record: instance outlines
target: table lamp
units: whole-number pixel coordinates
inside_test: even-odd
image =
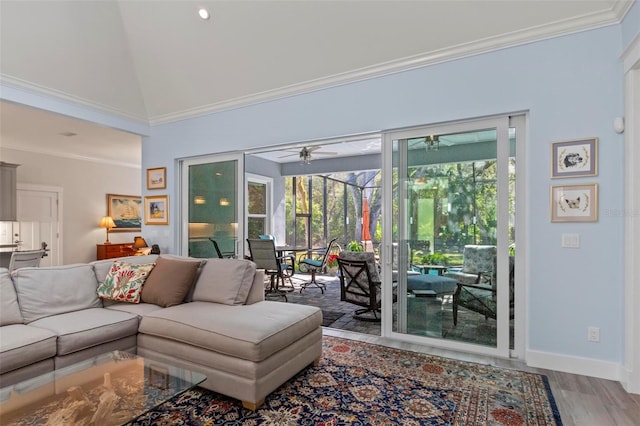
[[[142,255],[146,254],[144,248],[147,248],[148,246],[145,239],[144,238],[140,236],[136,236],[135,238],[134,236],[134,242],[133,247],[136,251],[136,255]]]
[[[104,244],[111,244],[109,240],[109,232],[111,228],[116,227],[116,225],[113,220],[114,219],[110,216],[103,216],[101,220],[99,226],[102,227],[106,228],[106,240]]]

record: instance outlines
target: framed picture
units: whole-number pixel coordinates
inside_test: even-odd
[[[139,232],[141,229],[141,220],[142,204],[140,196],[121,195],[111,194],[107,194],[107,215],[112,217],[116,226],[115,228],[110,229],[110,232]]]
[[[551,143],[552,178],[557,178],[587,176],[593,176],[597,175],[597,152],[598,138],[591,138],[589,139],[557,142]]]
[[[593,184],[556,186],[551,186],[551,222],[590,222],[598,220],[598,185],[594,183]]]
[[[158,168],[153,168],[147,169],[147,189],[166,189],[166,167],[160,167]]]
[[[168,225],[168,214],[169,214],[168,197],[166,194],[161,196],[145,196],[145,224],[150,225]]]

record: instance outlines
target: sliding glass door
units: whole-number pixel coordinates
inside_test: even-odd
[[[385,196],[383,263],[384,287],[383,334],[417,341],[428,340],[431,344],[508,357],[514,336],[515,228],[515,170],[516,127],[510,127],[510,117],[499,118],[397,131],[385,135],[383,165]]]
[[[200,258],[217,257],[213,242],[214,240],[225,257],[242,257],[244,234],[244,168],[242,155],[219,155],[181,161],[181,184],[182,188],[181,213],[181,232],[182,254]]]

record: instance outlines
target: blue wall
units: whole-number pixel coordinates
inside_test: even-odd
[[[530,238],[528,242],[528,349],[620,363],[623,357],[623,211],[623,138],[612,130],[612,118],[623,115],[623,76],[619,56],[622,50],[620,24],[422,68],[174,123],[154,127],[143,143],[143,167],[169,166],[169,188],[173,188],[175,159],[216,152],[233,151],[293,142],[373,132],[389,129],[521,111],[529,111],[526,193],[518,195],[527,199]],[[551,184],[568,183],[598,182],[600,192],[600,220],[596,223],[549,223],[549,192]],[[599,175],[593,178],[550,180],[550,142],[584,137],[599,137]],[[560,248],[561,233],[580,233],[581,245],[579,249]],[[601,344],[586,342],[587,326],[598,326],[601,330]],[[173,227],[162,245],[177,248]],[[175,204],[171,217],[177,217]]]
[[[179,158],[222,152],[229,152],[294,142],[381,131],[397,128],[515,112],[528,112],[529,118],[526,150],[527,172],[523,197],[527,204],[528,265],[527,318],[528,350],[622,364],[624,351],[623,270],[623,137],[612,130],[612,118],[623,115],[623,77],[619,54],[638,34],[640,6],[636,3],[624,23],[551,39],[318,91],[168,124],[150,127],[4,86],[0,97],[148,136],[143,137],[142,168],[166,166],[171,218],[178,218],[176,168]],[[599,183],[599,221],[595,223],[551,223],[549,219],[549,189],[551,184]],[[598,177],[550,180],[550,142],[585,137],[600,138]],[[164,252],[176,252],[179,245],[175,238],[179,226],[174,219],[170,226],[145,226],[143,233],[159,243]],[[581,247],[577,250],[560,248],[560,236],[564,232],[580,234]],[[587,326],[598,326],[601,330],[601,344],[586,342]]]

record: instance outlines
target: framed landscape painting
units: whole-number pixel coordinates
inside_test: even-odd
[[[107,215],[112,217],[116,227],[111,229],[110,232],[137,232],[141,230],[142,213],[142,204],[140,196],[121,195],[111,194],[107,194]]]
[[[590,139],[556,142],[552,143],[552,150],[551,154],[552,158],[552,178],[591,176],[597,175],[597,152],[598,138],[590,138]]]
[[[153,168],[147,169],[147,189],[166,189],[166,167],[160,167],[158,168]]]
[[[169,212],[168,199],[168,195],[164,195],[160,196],[145,196],[145,224],[150,225],[168,225],[169,222],[168,217]]]

